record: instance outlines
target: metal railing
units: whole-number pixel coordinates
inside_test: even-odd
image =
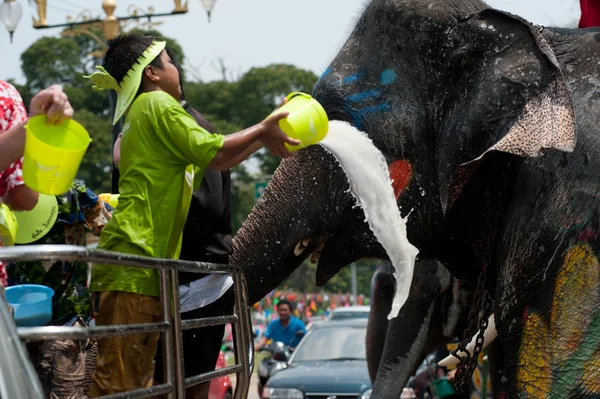
[[[144,257],[67,245],[32,245],[6,248],[0,248],[0,260],[9,262],[48,261],[74,261],[122,266],[158,269],[160,274],[162,321],[156,323],[85,327],[52,326],[40,327],[21,327],[16,329],[19,338],[24,341],[30,341],[98,338],[159,332],[163,334],[163,369],[165,373],[165,383],[151,387],[104,396],[103,399],[130,398],[140,398],[166,394],[169,399],[185,398],[185,388],[197,385],[228,374],[236,374],[234,399],[247,399],[253,364],[253,348],[251,344],[251,328],[246,281],[240,267],[233,265],[224,265]],[[235,297],[234,315],[230,315],[181,321],[179,314],[180,305],[178,271],[201,273],[226,273],[232,275]],[[234,349],[236,364],[217,370],[186,378],[184,374],[182,339],[181,330],[227,324],[234,326]],[[39,381],[31,364],[24,364],[27,377],[36,379],[31,384],[30,398],[44,397]],[[0,322],[13,323],[5,320],[8,314],[5,300],[0,295]],[[22,360],[26,358],[24,347],[17,342],[17,355]],[[7,326],[9,333],[14,335],[14,326]]]

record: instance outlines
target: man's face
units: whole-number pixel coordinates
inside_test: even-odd
[[[179,73],[178,69],[171,58],[164,49],[159,56],[161,59],[163,67],[161,68],[155,68],[155,73],[160,78],[159,87],[180,102],[182,93],[181,90]]]
[[[284,320],[289,320],[291,311],[289,306],[287,304],[283,304],[283,305],[278,306],[278,314],[280,319],[286,321]]]

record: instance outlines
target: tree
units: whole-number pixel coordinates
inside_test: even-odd
[[[86,109],[81,109],[77,111],[76,118],[79,123],[86,127],[92,139],[87,152],[84,157],[76,178],[83,180],[89,188],[98,193],[109,193],[111,189],[110,174],[112,166],[112,159],[111,155],[112,143],[112,138],[110,132],[110,119],[106,117],[101,117]]]
[[[238,91],[236,97],[237,104],[235,108],[239,113],[238,117],[242,125],[247,126],[260,122],[274,110],[283,100],[287,94],[297,91],[311,93],[314,86],[318,79],[316,75],[310,71],[304,70],[291,65],[276,64],[260,68],[253,68],[243,75],[238,84]],[[258,160],[261,173],[265,175],[272,175],[279,164],[280,160],[271,156],[267,151],[261,150],[253,157]]]

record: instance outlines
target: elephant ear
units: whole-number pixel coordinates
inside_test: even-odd
[[[448,96],[447,113],[438,148],[440,192],[444,211],[450,208],[482,160],[491,152],[502,152],[524,157],[539,157],[546,148],[569,152],[573,151],[576,143],[574,110],[569,91],[559,64],[552,49],[541,34],[541,29],[518,17],[492,9],[486,9],[467,19],[459,22],[458,33],[460,48],[454,50],[449,66],[457,71],[454,76],[454,91]]]

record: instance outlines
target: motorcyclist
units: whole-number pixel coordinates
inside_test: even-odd
[[[280,342],[291,348],[295,348],[299,343],[301,338],[296,335],[301,330],[305,335],[306,331],[304,323],[300,320],[292,315],[292,305],[287,299],[280,299],[277,305],[277,310],[279,318],[270,322],[259,344],[255,346],[255,350],[259,350],[266,344],[268,340],[272,340],[275,342]]]

